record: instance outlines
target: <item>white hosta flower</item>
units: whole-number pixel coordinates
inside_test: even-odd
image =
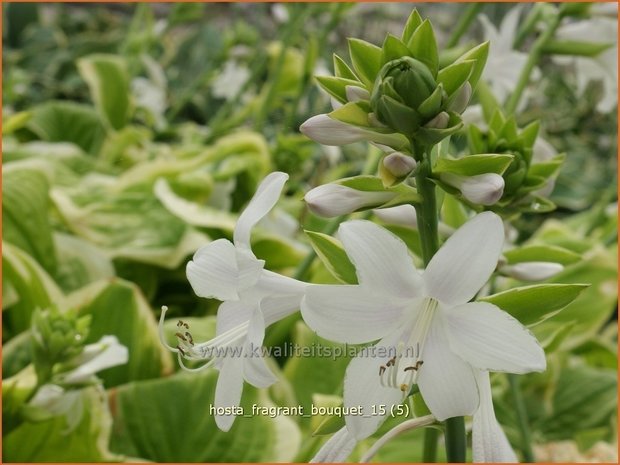
[[[552,56],[553,60],[559,64],[572,64],[575,68],[577,83],[577,93],[582,94],[590,81],[598,81],[602,83],[603,89],[603,95],[597,106],[597,110],[603,113],[611,112],[617,106],[618,90],[618,83],[617,12],[615,17],[596,16],[586,20],[564,24],[555,32],[558,39],[600,43],[613,43],[614,45],[594,57],[572,56]]]
[[[533,336],[516,320],[492,304],[479,302],[468,303],[487,281],[495,269],[502,250],[504,233],[501,219],[493,213],[486,212],[476,216],[456,231],[435,255],[423,273],[416,270],[406,245],[391,233],[369,221],[349,221],[340,226],[339,234],[346,252],[356,268],[359,285],[316,285],[307,288],[301,307],[305,322],[322,337],[340,342],[356,344],[379,340],[375,346],[364,348],[347,368],[344,386],[344,406],[349,407],[361,405],[366,415],[348,416],[345,421],[349,430],[357,440],[370,436],[384,420],[384,416],[372,415],[373,405],[386,405],[387,410],[403,401],[413,384],[417,384],[432,414],[440,421],[450,417],[474,414],[480,404],[475,375],[477,369],[518,373],[545,370],[546,363],[543,350]]]
[[[505,184],[503,177],[495,173],[488,173],[471,176],[463,176],[450,173],[440,173],[440,180],[460,190],[465,199],[475,204],[484,205],[493,205],[502,197]]]
[[[329,183],[314,188],[307,192],[304,199],[311,211],[319,216],[328,217],[333,217],[353,212],[364,207],[377,206],[385,203],[393,199],[397,195],[391,192],[379,191],[363,191],[354,189],[340,184]]]
[[[235,60],[230,60],[225,63],[222,72],[213,80],[211,87],[211,91],[214,97],[227,100],[231,100],[237,96],[250,76],[250,71],[245,65],[239,65]]]
[[[528,54],[512,49],[515,38],[522,7],[518,6],[510,10],[504,17],[498,30],[485,15],[480,15],[485,40],[490,41],[489,53],[482,78],[488,82],[494,94],[500,102],[504,102],[514,90],[522,70],[528,58]],[[533,76],[534,80],[538,79],[539,72],[536,68]],[[524,104],[527,99],[523,99]]]
[[[488,462],[497,463],[512,463],[519,462],[504,432],[496,419],[493,405],[490,381],[488,372],[481,370],[475,370],[475,374],[480,400],[479,406],[473,417],[472,442],[473,462],[478,463]]]
[[[201,297],[218,299],[224,301],[218,309],[215,339],[201,343],[194,343],[185,323],[179,322],[178,347],[170,347],[164,340],[163,325],[166,308],[162,309],[160,321],[160,336],[164,345],[177,354],[182,367],[191,371],[215,366],[220,372],[216,389],[214,404],[215,408],[237,406],[240,401],[244,379],[254,386],[261,388],[271,385],[277,380],[258,351],[262,346],[265,330],[269,325],[297,311],[306,284],[264,269],[265,262],[256,258],[250,247],[251,230],[275,205],[288,178],[285,173],[275,172],[267,176],[259,186],[254,196],[239,218],[234,231],[234,244],[225,239],[216,240],[199,249],[187,266],[187,277],[196,294]],[[228,431],[235,419],[235,415],[216,415],[215,420],[220,429]],[[184,367],[183,359],[207,362],[198,368],[190,369]]]
[[[368,141],[390,146],[399,146],[403,144],[402,136],[395,134],[377,132],[363,127],[348,124],[333,118],[326,114],[319,114],[310,118],[300,126],[300,131],[311,139],[324,145],[330,145],[339,146],[362,141]]]
[[[550,278],[561,272],[565,268],[561,264],[553,262],[534,261],[530,262],[523,262],[510,265],[504,265],[499,268],[499,272],[507,276],[524,281],[542,281]]]

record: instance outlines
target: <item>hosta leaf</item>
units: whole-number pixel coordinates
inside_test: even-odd
[[[27,129],[36,135],[39,139],[49,142],[72,142],[89,154],[97,154],[102,144],[106,132],[101,120],[95,109],[90,106],[71,102],[60,101],[56,102],[52,101],[32,108],[32,116],[26,125]]]
[[[124,60],[120,56],[97,54],[82,58],[77,62],[78,70],[89,86],[92,98],[99,112],[112,128],[117,130],[125,126],[128,121],[130,113],[130,100],[129,77]]]
[[[288,431],[283,431],[279,424],[279,420],[260,415],[238,417],[229,432],[219,431],[209,410],[213,403],[218,374],[214,369],[197,374],[180,374],[162,379],[130,383],[120,387],[113,393],[113,401],[116,406],[112,449],[121,452],[129,448],[127,441],[131,446],[130,451],[142,458],[158,462],[226,462],[230,463],[247,462],[292,461],[293,456],[289,453],[284,456],[278,451],[284,441],[292,442],[296,427],[294,423],[287,425]],[[249,415],[252,411],[252,404],[266,405],[259,396],[257,390],[245,384],[241,405]]]
[[[32,169],[3,169],[3,188],[2,193],[3,221],[2,228],[3,238],[16,245],[31,255],[49,272],[53,273],[56,266],[56,253],[52,236],[51,227],[48,220],[48,213],[49,203],[47,178],[42,172]]]

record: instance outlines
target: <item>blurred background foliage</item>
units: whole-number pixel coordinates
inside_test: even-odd
[[[329,108],[329,98],[317,89],[312,75],[331,73],[332,52],[346,55],[346,37],[360,37],[379,44],[387,32],[399,32],[412,6],[407,4],[19,4],[4,5],[3,70],[3,458],[6,462],[123,460],[225,462],[310,460],[327,436],[313,435],[322,418],[270,417],[239,418],[229,433],[219,431],[209,413],[217,374],[211,371],[196,375],[177,373],[173,358],[160,346],[156,324],[162,304],[170,307],[170,333],[178,317],[191,322],[196,340],[213,336],[217,301],[196,298],[185,277],[185,263],[196,249],[211,240],[231,235],[237,216],[266,174],[277,169],[290,173],[287,195],[252,237],[253,250],[271,269],[291,276],[311,249],[300,228],[319,232],[327,223],[306,211],[301,200],[307,189],[337,178],[360,173],[375,150],[361,143],[341,148],[319,146],[298,133],[302,121]],[[521,244],[561,246],[581,257],[551,281],[592,284],[578,300],[533,329],[547,348],[549,371],[522,377],[521,383],[539,459],[557,460],[553,447],[563,440],[574,454],[590,453],[616,441],[616,254],[616,115],[595,110],[601,87],[594,81],[583,95],[576,95],[574,74],[543,57],[543,77],[532,86],[527,106],[517,115],[521,126],[539,118],[547,141],[568,156],[551,198],[559,207],[547,216],[523,215],[516,223]],[[89,316],[89,329],[81,344],[93,343],[111,333],[129,349],[129,362],[100,372],[100,381],[66,388],[65,409],[47,405],[48,415],[42,418],[26,408],[41,385],[32,354],[32,314],[54,306],[70,318]],[[270,362],[282,381],[266,391],[245,386],[243,405],[338,405],[347,360],[281,357]],[[318,338],[294,316],[267,332],[267,346],[330,344]],[[417,430],[397,438],[375,456],[378,461],[420,461],[423,437]],[[494,380],[497,416],[518,449],[519,427],[505,377],[497,375]],[[449,41],[455,18],[466,5],[418,4],[421,15],[431,18],[441,44]],[[318,260],[304,278],[313,282],[338,282]],[[480,25],[474,21],[454,52],[483,39]],[[496,24],[513,5],[485,4],[484,13]],[[417,234],[406,227],[391,227],[416,251]],[[368,448],[369,440],[358,445],[354,458]]]

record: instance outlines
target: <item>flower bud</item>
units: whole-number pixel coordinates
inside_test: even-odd
[[[471,176],[464,176],[451,173],[441,173],[440,180],[460,190],[465,199],[475,204],[484,205],[493,205],[502,197],[504,189],[504,179],[499,175],[495,173],[488,173]]]
[[[373,210],[373,214],[382,221],[389,224],[400,225],[417,229],[418,225],[417,220],[417,215],[415,209],[412,205],[407,204],[381,209],[377,209]]]
[[[450,110],[460,114],[463,113],[468,106],[472,93],[472,86],[467,80],[464,85],[458,90],[458,92],[452,101],[448,106],[448,110]]]
[[[404,134],[409,135],[413,134],[423,121],[418,111],[419,106],[436,90],[437,84],[431,72],[425,64],[409,56],[405,56],[399,59],[388,62],[382,69],[372,91],[370,103],[373,111],[380,122]]]
[[[409,174],[416,166],[416,161],[412,157],[399,152],[392,152],[383,159],[383,164],[386,170],[396,178],[402,178]]]
[[[449,113],[443,112],[438,113],[434,118],[424,125],[424,127],[429,128],[440,129],[444,129],[448,127],[449,121]]]
[[[370,100],[370,95],[368,91],[362,87],[356,86],[347,85],[345,88],[346,97],[349,102],[355,102],[361,100]]]
[[[542,281],[552,277],[562,271],[564,268],[562,264],[551,262],[524,262],[511,265],[504,265],[499,267],[499,271],[503,274],[523,281]]]
[[[320,216],[327,217],[333,217],[345,214],[351,213],[361,208],[368,207],[379,206],[393,199],[396,194],[390,192],[380,191],[362,191],[338,184],[331,183],[319,186],[307,192],[304,199],[312,212]]]

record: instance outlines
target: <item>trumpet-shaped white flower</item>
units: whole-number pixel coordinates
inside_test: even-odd
[[[564,24],[557,30],[556,35],[559,39],[601,43],[613,43],[614,45],[594,57],[572,56],[553,56],[553,60],[560,64],[574,64],[577,81],[577,93],[582,94],[590,81],[598,81],[602,83],[603,89],[603,95],[597,106],[597,110],[603,113],[611,112],[617,106],[618,90],[618,72],[617,25],[617,9],[615,17],[595,16],[586,20]]]
[[[363,207],[378,206],[383,204],[393,199],[396,195],[395,193],[382,191],[363,191],[354,189],[340,184],[329,183],[314,188],[307,192],[304,199],[311,211],[320,216],[327,217],[333,217],[353,212]]]
[[[482,24],[485,40],[490,41],[489,53],[482,78],[488,82],[494,94],[500,102],[504,102],[514,90],[522,70],[528,58],[528,54],[512,49],[515,38],[522,7],[518,6],[509,11],[502,20],[499,29],[494,26],[486,15],[480,15],[480,20]],[[536,68],[532,79],[537,79],[540,73]],[[525,104],[525,98],[522,103]]]
[[[187,278],[198,296],[222,300],[217,316],[216,338],[202,343],[194,343],[185,323],[179,322],[178,347],[171,347],[164,340],[163,325],[166,308],[162,309],[160,321],[160,335],[163,344],[178,355],[179,362],[183,368],[192,371],[215,366],[220,372],[216,389],[214,404],[215,408],[237,406],[240,401],[244,380],[259,388],[266,387],[276,381],[276,377],[267,366],[260,352],[266,327],[298,310],[306,284],[264,269],[265,262],[256,258],[250,247],[250,230],[275,206],[288,176],[284,173],[276,172],[267,176],[258,188],[253,198],[240,216],[234,231],[234,244],[225,239],[216,240],[198,250],[187,266]],[[235,415],[218,415],[214,417],[219,428],[227,432],[234,421]],[[183,359],[207,362],[196,369],[184,368]]]
[[[380,340],[375,346],[364,348],[347,368],[344,386],[344,404],[348,407],[361,405],[366,415],[346,417],[347,427],[357,440],[370,436],[385,418],[372,413],[372,405],[386,405],[387,410],[403,401],[413,384],[417,384],[432,414],[440,421],[453,416],[472,415],[478,408],[480,399],[475,376],[476,369],[520,373],[545,370],[546,363],[543,350],[533,336],[516,320],[492,304],[478,302],[468,303],[486,282],[496,267],[504,239],[503,223],[495,213],[486,212],[476,216],[456,231],[435,255],[423,273],[416,270],[405,244],[391,233],[369,221],[352,221],[341,224],[339,234],[346,252],[356,268],[359,285],[316,285],[307,288],[301,307],[305,322],[322,337],[340,342],[361,343]]]
[[[480,398],[479,406],[473,417],[472,442],[473,462],[512,463],[518,462],[517,458],[504,432],[496,419],[494,411],[489,375],[488,371],[478,370],[474,371]]]
[[[83,350],[71,363],[77,367],[67,373],[62,374],[62,380],[63,384],[73,384],[84,383],[90,379],[98,372],[102,370],[127,363],[128,359],[128,351],[126,347],[120,343],[116,337],[111,335],[104,336],[96,343],[86,345]]]
[[[442,173],[439,178],[444,182],[460,190],[464,198],[473,203],[481,205],[493,205],[502,197],[505,184],[503,177],[495,173],[487,173],[471,176],[463,176],[450,173]]]

